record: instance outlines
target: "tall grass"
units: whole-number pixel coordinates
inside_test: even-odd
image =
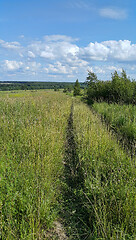
[[[110,127],[116,131],[126,139],[130,142],[134,144],[136,143],[136,106],[132,105],[122,105],[116,104],[98,103],[94,103],[93,105],[93,109],[100,114],[101,114],[102,118],[110,125]]]
[[[58,215],[58,199],[62,197],[60,191],[61,187],[60,180],[63,173],[64,144],[66,135],[67,119],[70,113],[71,99],[65,95],[61,93],[42,91],[36,92],[0,93],[0,112],[1,116],[0,121],[0,239],[12,240],[13,239],[47,239],[47,230],[51,227],[54,220]]]
[[[86,199],[84,204],[89,214],[90,232],[88,230],[88,239],[104,239],[113,240],[117,239],[121,240],[126,239],[136,239],[136,170],[135,165],[136,157],[132,160],[122,149],[114,138],[101,123],[97,116],[92,113],[88,107],[79,102],[74,104],[74,119],[75,137],[78,144],[78,154],[80,163],[83,167],[84,179],[84,184],[83,193]]]
[[[70,239],[106,239],[111,240],[136,239],[136,172],[135,165],[136,157],[130,158],[119,145],[116,139],[107,130],[102,124],[99,118],[91,112],[89,108],[78,99],[74,99],[72,105],[72,98],[61,93],[50,91],[25,92],[21,91],[13,93],[10,92],[0,93],[0,111],[1,115],[0,122],[0,239],[8,240],[17,239],[32,240],[39,239],[57,239],[48,230],[52,228],[54,220],[59,218],[60,216],[65,218],[65,222],[69,227],[68,234]]]

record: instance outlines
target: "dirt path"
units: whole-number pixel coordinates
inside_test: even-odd
[[[68,235],[68,239],[83,239],[81,240],[87,239],[87,235],[88,221],[89,217],[85,207],[85,202],[86,200],[83,193],[84,187],[84,180],[83,169],[78,156],[78,149],[77,144],[75,141],[75,135],[73,123],[73,112],[74,108],[73,103],[71,107],[71,112],[69,116],[67,128],[67,134],[65,150],[64,166],[65,166],[64,170],[65,186],[64,184],[63,195],[64,196],[63,209],[61,215],[61,216],[64,220],[64,224]]]

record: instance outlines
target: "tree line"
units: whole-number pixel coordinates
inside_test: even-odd
[[[30,90],[47,89],[53,89],[55,90],[67,88],[69,85],[70,84],[74,86],[74,83],[60,82],[43,82],[37,81],[33,82],[29,81],[0,81],[0,91],[4,91],[21,90]]]
[[[135,104],[136,104],[136,81],[129,78],[126,73],[123,69],[122,70],[121,74],[118,74],[116,70],[113,74],[110,81],[104,81],[98,80],[97,76],[94,72],[88,71],[88,75],[85,82],[83,83],[79,83],[78,78],[75,83],[71,82],[72,83],[64,82],[30,82],[28,81],[24,82],[14,81],[0,82],[0,91],[17,90],[24,90],[53,89],[56,91],[62,88],[64,92],[73,94],[74,96],[78,95],[82,95],[83,93],[84,92],[84,96],[87,100],[89,104],[91,104],[95,101],[105,101],[109,103],[112,102],[130,104],[130,103]],[[84,89],[84,91],[83,90],[80,89]]]
[[[129,103],[136,104],[136,84],[135,80],[131,80],[127,75],[125,71],[125,70],[122,69],[122,71],[120,75],[116,71],[112,74],[111,81],[104,81],[98,80],[97,75],[94,73],[90,71],[88,71],[88,75],[86,79],[86,88],[85,92],[88,103],[91,104],[95,101],[105,101],[109,103],[111,102],[120,103],[131,104]],[[77,84],[77,83],[76,81],[75,85],[74,90]],[[75,94],[77,95],[81,94],[79,93],[80,94]]]

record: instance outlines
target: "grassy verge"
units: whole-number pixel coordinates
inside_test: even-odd
[[[62,93],[48,92],[44,91],[32,92],[26,91],[28,92],[6,93],[0,97],[0,110],[1,114],[0,123],[0,190],[0,238],[8,240],[17,239],[47,239],[46,231],[51,227],[53,222],[58,216],[59,207],[58,201],[61,197],[61,184],[60,180],[63,174],[64,167],[63,162],[65,150],[64,147],[64,143],[66,136],[67,121],[70,111],[71,99]]]
[[[136,187],[135,183],[136,177],[136,172],[135,165],[136,157],[132,160],[122,149],[114,138],[101,123],[101,121],[95,115],[91,113],[90,109],[84,104],[77,102],[74,106],[74,112],[73,117],[75,132],[76,130],[75,140],[78,144],[78,156],[80,164],[82,165],[84,177],[84,184],[83,193],[85,197],[84,206],[88,210],[90,228],[88,231],[88,235],[86,239],[125,239],[136,239],[136,206],[135,202],[136,198]]]
[[[103,120],[108,124],[111,129],[118,133],[118,135],[124,139],[126,145],[130,145],[135,154],[136,133],[136,106],[130,105],[109,104],[106,103],[94,103],[93,105],[93,109],[99,114],[100,114]]]

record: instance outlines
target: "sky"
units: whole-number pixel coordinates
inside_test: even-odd
[[[54,81],[73,82],[77,79],[81,82],[85,81],[89,71],[95,72],[99,80],[111,80],[111,75],[115,70],[120,74],[123,68],[131,79],[136,79],[136,1],[132,0],[0,0],[0,81],[18,81],[22,80],[29,81]]]

